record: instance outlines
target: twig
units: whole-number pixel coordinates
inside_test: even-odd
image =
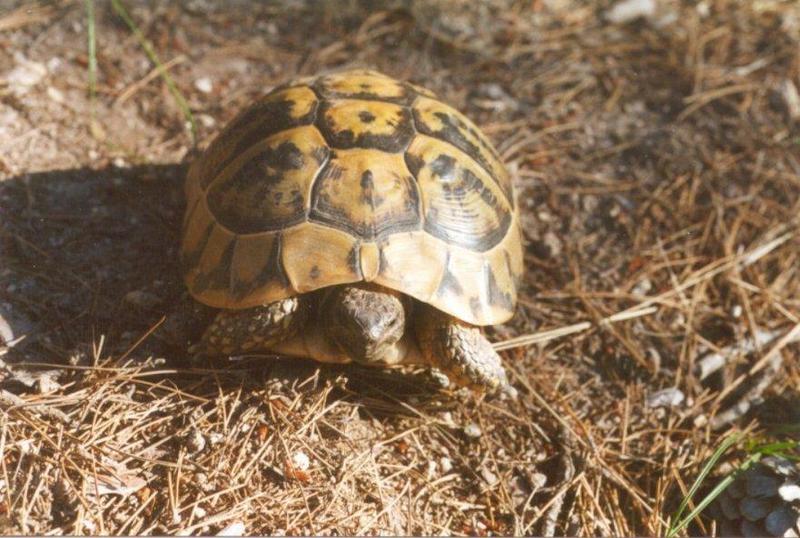
[[[54,418],[59,421],[66,424],[71,422],[70,418],[65,413],[58,409],[42,404],[32,404],[20,397],[4,389],[0,389],[0,406],[6,407],[8,411],[12,408],[25,408],[37,412],[50,418]]]

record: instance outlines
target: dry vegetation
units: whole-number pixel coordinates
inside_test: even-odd
[[[247,101],[293,76],[348,66],[366,66],[425,85],[475,119],[494,140],[516,177],[525,233],[527,273],[516,318],[490,334],[498,342],[512,339],[504,355],[521,398],[515,402],[438,390],[424,373],[324,367],[302,360],[251,359],[198,366],[166,353],[153,331],[181,290],[174,257],[182,208],[181,178],[192,139],[177,104],[129,29],[105,2],[97,2],[97,95],[93,105],[87,93],[87,17],[81,2],[0,2],[0,314],[25,340],[3,352],[0,374],[0,529],[16,534],[219,533],[324,534],[664,534],[668,518],[705,459],[732,429],[756,438],[785,439],[778,427],[800,423],[800,364],[796,339],[800,325],[800,196],[800,5],[792,0],[659,2],[655,14],[622,24],[606,20],[611,3],[570,0],[393,2],[135,2],[125,4],[193,109],[204,142]],[[696,521],[690,532],[711,533],[708,520]],[[570,335],[540,333],[576,325]]]

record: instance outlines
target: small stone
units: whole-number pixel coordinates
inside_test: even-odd
[[[800,500],[800,485],[794,484],[783,484],[778,490],[779,496],[785,501],[789,502],[793,501]]]
[[[638,295],[647,295],[649,291],[651,291],[653,287],[652,282],[649,278],[645,278],[640,281],[632,288],[631,293]]]
[[[740,318],[743,312],[743,309],[741,305],[735,304],[732,308],[731,313],[732,317],[736,318]]]
[[[646,401],[647,406],[651,408],[666,407],[674,407],[679,405],[684,401],[685,397],[684,393],[680,390],[676,388],[669,388],[657,391],[648,395]]]
[[[59,104],[64,104],[65,100],[63,93],[59,90],[53,86],[49,86],[46,91],[48,97],[53,101]]]
[[[429,460],[427,464],[427,478],[430,480],[434,479],[436,475],[437,465],[436,461],[432,460]]]
[[[25,94],[32,87],[38,84],[48,73],[47,68],[44,64],[29,60],[21,54],[17,53],[14,58],[16,65],[5,77],[7,83],[12,92],[18,95]]]
[[[634,20],[640,17],[648,18],[653,16],[656,11],[656,5],[655,0],[624,0],[615,4],[606,14],[606,19],[615,24],[623,24]]]
[[[793,527],[795,526],[798,519],[798,514],[797,510],[785,506],[781,506],[768,514],[764,523],[767,530],[772,536],[781,537],[797,537],[797,534]]]
[[[747,519],[754,522],[763,518],[770,513],[770,503],[763,498],[746,497],[739,502],[739,509],[742,515]]]
[[[235,521],[224,528],[217,533],[216,536],[244,536],[246,528],[243,522],[239,521]]]
[[[199,505],[196,505],[193,509],[193,513],[194,517],[201,519],[205,517],[207,515],[207,511]]]
[[[203,77],[195,80],[194,84],[197,90],[207,94],[213,92],[213,84],[210,78],[206,77]]]
[[[468,437],[474,439],[480,438],[482,434],[482,430],[476,423],[472,422],[463,428],[464,434]]]
[[[485,467],[481,468],[481,476],[491,487],[499,482],[499,479],[492,471]]]
[[[800,469],[796,468],[792,463],[784,458],[775,456],[769,456],[762,459],[760,463],[770,468],[770,469],[778,474],[785,476],[791,476],[800,471]]]
[[[292,464],[295,470],[304,471],[308,470],[310,466],[310,461],[309,457],[303,451],[298,451],[293,454],[292,459]]]
[[[216,122],[215,118],[207,114],[199,114],[197,117],[202,125],[207,128],[211,128],[215,126]]]
[[[163,300],[158,296],[150,292],[139,290],[135,290],[125,294],[125,301],[138,307],[145,308],[152,308],[160,304]]]
[[[796,120],[800,119],[800,93],[792,80],[785,78],[780,87],[780,94],[784,101],[785,106],[789,116],[792,120]]]
[[[444,474],[448,473],[453,469],[453,465],[451,460],[447,457],[442,457],[439,462],[440,467],[442,471]]]
[[[199,452],[203,450],[206,445],[206,441],[204,437],[200,431],[195,429],[188,437],[186,442],[187,446],[191,452]]]

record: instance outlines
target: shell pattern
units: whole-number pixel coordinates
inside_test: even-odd
[[[511,180],[493,146],[471,121],[424,89],[371,71],[350,71],[295,81],[275,89],[235,117],[190,169],[186,184],[187,204],[181,252],[187,286],[195,299],[214,307],[235,309],[251,307],[332,285],[368,281],[399,291],[476,325],[497,324],[512,316],[523,262],[518,217]]]

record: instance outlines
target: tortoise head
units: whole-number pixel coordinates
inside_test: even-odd
[[[323,299],[319,319],[323,320],[324,329],[328,338],[355,362],[364,363],[392,363],[403,358],[397,355],[403,353],[398,345],[405,331],[405,321],[406,313],[403,298],[399,293],[375,286],[363,285],[349,285],[330,288]]]

